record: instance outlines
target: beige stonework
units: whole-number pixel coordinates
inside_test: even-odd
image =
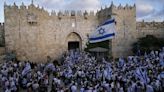
[[[98,21],[96,16],[94,15],[85,13],[85,15],[80,14],[73,11],[65,13],[59,12],[57,16],[56,14],[55,16],[54,11],[50,16],[48,12],[42,9],[38,8],[33,5],[29,5],[27,10],[26,6],[20,6],[20,9],[16,6],[5,6],[5,34],[6,48],[8,51],[15,50],[18,57],[18,59],[23,60],[27,59],[33,62],[41,62],[45,61],[46,57],[49,56],[55,59],[59,58],[64,52],[68,50],[68,42],[69,40],[74,41],[79,40],[81,46],[80,46],[82,51],[83,50],[85,46],[88,39],[87,40],[87,35],[91,33],[95,28],[98,24]]]
[[[18,59],[23,60],[29,60],[32,62],[45,62],[47,55],[54,59],[58,59],[64,52],[68,50],[68,41],[80,41],[80,49],[83,50],[86,46],[86,42],[88,42],[88,38],[87,35],[94,31],[98,25],[108,18],[112,15],[116,20],[116,36],[109,45],[111,48],[111,54],[115,57],[126,56],[131,54],[131,44],[137,40],[137,38],[141,37],[142,33],[139,33],[139,29],[140,30],[144,31],[142,27],[137,25],[142,24],[140,23],[136,25],[136,6],[129,6],[127,5],[124,7],[120,5],[117,7],[112,4],[104,9],[102,9],[95,14],[93,12],[87,13],[89,12],[73,11],[66,11],[57,13],[54,11],[50,14],[42,8],[37,7],[32,4],[28,6],[21,5],[19,8],[16,4],[12,5],[13,6],[7,5],[4,6],[5,24],[4,31],[5,29],[5,45],[6,51],[10,51],[14,50],[16,52]],[[160,35],[164,37],[161,27],[160,28]],[[154,30],[156,29],[151,29]]]
[[[5,42],[4,44],[4,23],[0,23],[0,47],[4,46]]]
[[[136,27],[136,8],[135,4],[134,6],[129,6],[127,5],[124,7],[120,5],[118,7],[114,5],[113,6],[113,2],[109,8],[101,9],[98,13],[98,17],[100,22],[101,22],[109,18],[111,14],[115,19],[116,21],[116,35],[114,39],[112,39],[112,54],[114,58],[120,57],[122,56],[126,56],[132,54],[131,49],[131,44],[137,40]]]
[[[164,22],[147,22],[141,21],[143,22],[137,22],[137,30],[139,37],[145,37],[147,35],[153,35],[159,38],[164,38]]]

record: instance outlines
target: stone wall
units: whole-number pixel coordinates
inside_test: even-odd
[[[110,44],[112,48],[111,51],[112,49],[112,54],[114,58],[118,58],[118,57],[130,55],[132,54],[131,49],[131,44],[136,41],[138,36],[137,37],[136,31],[137,33],[136,28],[136,8],[135,4],[134,6],[125,5],[127,6],[121,6],[123,5],[115,6],[112,2],[110,6],[111,7],[106,7],[105,9],[101,9],[98,13],[99,22],[101,22],[105,20],[111,18],[109,17],[114,17],[116,21],[116,35],[114,39],[112,39],[112,43],[110,43]]]
[[[5,41],[4,38],[4,23],[0,23],[0,47],[4,47],[5,42],[4,44]]]
[[[135,4],[134,6],[129,6],[127,5],[123,7],[124,6],[119,5],[118,7],[114,6],[113,5],[112,12],[113,13],[116,20],[116,35],[114,39],[112,41],[112,47],[115,47],[113,48],[112,48],[113,56],[118,57],[116,58],[129,55],[133,54],[132,53],[131,48],[132,50],[132,43],[133,43],[137,40],[136,29],[136,8]]]
[[[164,38],[164,22],[147,22],[141,21],[143,22],[137,22],[137,30],[139,38],[141,37],[145,37],[147,35],[153,35],[159,38]]]
[[[85,45],[87,41],[87,35],[93,31],[98,24],[97,17],[91,12],[92,13],[83,12],[85,13],[72,11],[71,12],[67,11],[55,13],[54,11],[50,14],[42,8],[42,9],[36,7],[32,4],[27,8],[26,6],[22,5],[19,7],[14,4],[15,5],[11,6],[5,5],[5,32],[6,50],[9,51],[14,50],[20,60],[29,60],[33,62],[41,62],[45,61],[46,57],[50,56],[54,59],[61,57],[61,56],[68,48],[67,36],[72,33],[79,35],[82,41],[81,44],[82,49],[84,49]]]

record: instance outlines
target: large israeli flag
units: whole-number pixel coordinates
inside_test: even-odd
[[[95,32],[91,33],[91,35],[89,37],[89,41],[90,43],[94,43],[104,41],[110,39],[112,39],[115,35],[115,19],[111,18],[113,19],[110,19],[106,21],[97,28]]]

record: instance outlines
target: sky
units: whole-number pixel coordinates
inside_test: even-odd
[[[144,19],[146,21],[164,21],[164,0],[136,0],[136,11],[137,9],[136,14],[136,16],[138,21],[142,21]]]
[[[98,10],[102,7],[103,8],[106,6],[110,6],[111,2],[113,1],[114,5],[118,6],[120,4],[124,6],[127,4],[129,5],[133,5],[136,4],[136,20],[138,21],[142,21],[144,18],[144,20],[149,22],[150,21],[164,21],[164,0],[37,0],[33,0],[34,4],[44,8],[49,11],[49,12],[53,10],[57,11],[62,10],[92,10],[96,11]],[[13,5],[15,1],[16,5],[22,5],[22,1],[25,5],[30,5],[32,1],[32,0],[0,0],[0,22],[3,22],[4,20],[4,3],[5,1],[7,5]]]

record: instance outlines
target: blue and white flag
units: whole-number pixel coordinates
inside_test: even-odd
[[[22,76],[24,76],[30,72],[31,71],[31,67],[29,63],[28,62],[25,66],[25,67],[22,72]]]
[[[113,19],[110,19],[104,22],[103,24],[99,25],[99,26],[96,30],[96,31],[92,33],[89,37],[89,41],[90,43],[94,43],[104,41],[110,39],[112,39],[115,35],[115,19],[111,18]]]
[[[121,67],[123,67],[125,63],[125,62],[123,58],[119,58],[118,66]]]
[[[50,70],[55,71],[56,70],[54,65],[52,64],[54,63],[50,63],[45,67],[45,71],[49,70],[50,68]]]
[[[147,71],[145,69],[141,69],[141,67],[140,67],[138,68],[137,68],[134,74],[135,74],[136,78],[137,78],[141,79],[139,80],[145,83],[146,85],[149,81],[149,79],[147,75]]]

